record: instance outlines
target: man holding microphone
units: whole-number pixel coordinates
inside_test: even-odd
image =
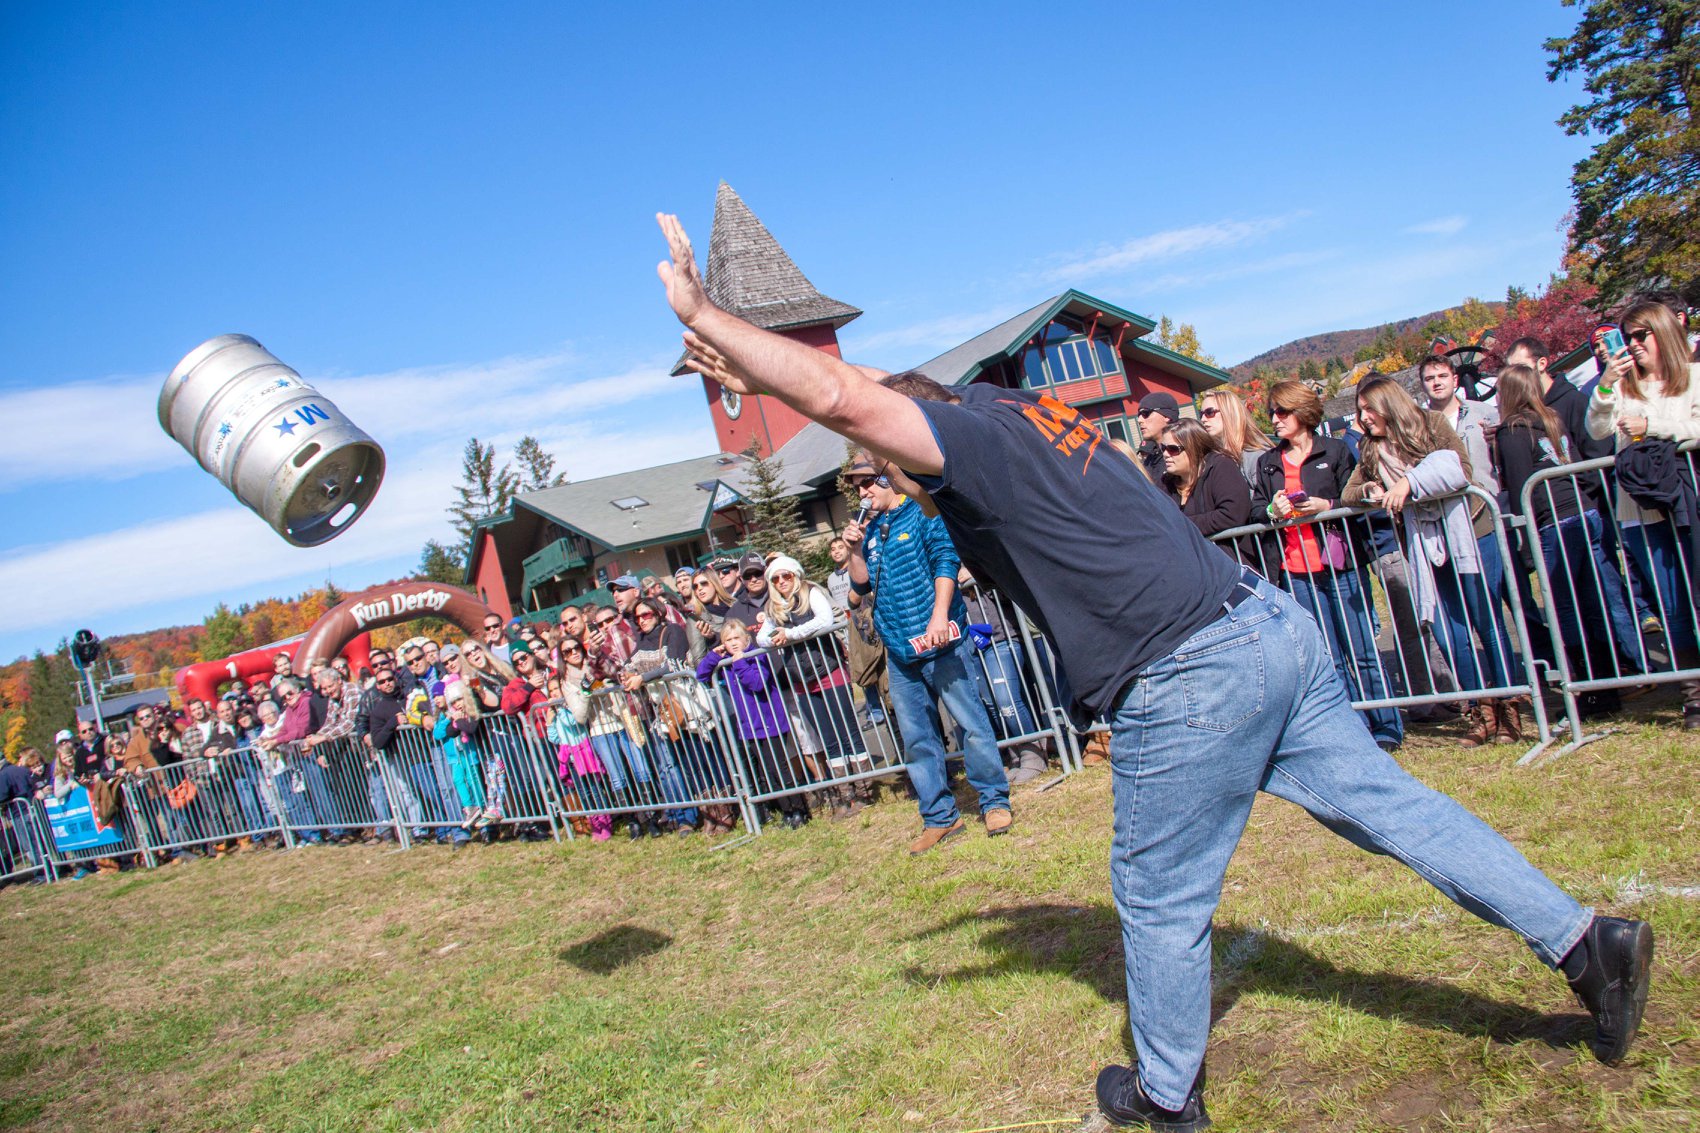
[[[941,519],[923,514],[920,504],[894,489],[884,466],[863,453],[844,474],[862,500],[862,509],[842,534],[851,552],[848,567],[852,591],[864,597],[878,591],[872,618],[886,648],[891,700],[905,749],[908,773],[916,795],[924,829],[910,845],[910,854],[918,855],[967,829],[949,785],[936,705],[941,703],[963,730],[963,754],[969,781],[976,791],[988,837],[1006,833],[1012,824],[1006,773],[971,670],[971,644],[965,633],[966,609],[955,587],[960,561]]]

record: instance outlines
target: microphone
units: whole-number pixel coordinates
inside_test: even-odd
[[[859,527],[864,527],[867,519],[872,509],[871,504],[867,502],[863,502],[853,521]]]

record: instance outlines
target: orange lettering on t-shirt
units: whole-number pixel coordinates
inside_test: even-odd
[[[1090,465],[1092,457],[1102,438],[1090,421],[1083,417],[1075,410],[1049,395],[1042,395],[1037,405],[1010,401],[1003,404],[1019,406],[1023,415],[1035,425],[1048,443],[1064,456],[1069,458],[1084,448],[1086,455],[1081,468],[1083,474]]]

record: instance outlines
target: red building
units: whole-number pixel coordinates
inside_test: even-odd
[[[801,498],[806,528],[825,534],[848,519],[836,483],[846,441],[768,396],[739,397],[704,379],[703,390],[721,450],[717,454],[520,495],[506,513],[480,523],[469,546],[467,580],[490,606],[507,614],[546,609],[583,595],[617,574],[650,570],[661,574],[743,541],[743,451],[754,439],[761,454],[781,461],[787,489]],[[1110,437],[1137,441],[1136,404],[1147,392],[1170,391],[1185,408],[1202,391],[1230,380],[1227,373],[1146,341],[1155,321],[1071,289],[1054,296],[915,368],[947,386],[981,382],[1045,392],[1075,407]],[[731,187],[722,182],[718,190],[704,286],[716,304],[757,325],[839,356],[837,330],[862,314],[858,309],[820,294]]]

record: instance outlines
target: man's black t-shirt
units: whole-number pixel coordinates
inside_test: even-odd
[[[960,388],[961,404],[917,400],[932,426],[945,459],[942,475],[915,477],[933,497],[958,551],[1034,618],[1058,650],[1076,700],[1076,716],[1106,715],[1127,683],[1220,615],[1242,572],[1227,554],[1206,540],[1172,502],[1074,410],[1051,398],[989,386]]]

